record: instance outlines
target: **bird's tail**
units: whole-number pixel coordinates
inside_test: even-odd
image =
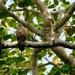
[[[17,43],[19,44],[19,48],[21,52],[22,51],[24,50],[24,41],[22,42]]]
[[[19,46],[20,51],[23,51],[24,50],[24,46],[22,45]]]

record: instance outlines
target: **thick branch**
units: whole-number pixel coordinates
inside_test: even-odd
[[[34,50],[33,48],[32,55],[32,59],[31,57],[32,63],[31,67],[32,73],[32,75],[38,75],[38,68],[37,63],[38,57],[38,53],[36,53],[35,49],[36,51],[36,47]]]
[[[44,3],[40,0],[33,0],[34,2],[42,13],[45,11],[46,7]]]
[[[54,30],[57,30],[63,26],[69,19],[75,10],[75,1],[71,6],[68,11],[64,16],[63,18],[58,21],[55,25]]]
[[[37,42],[25,41],[25,47],[29,47],[38,48],[48,48],[52,47],[61,46],[67,48],[74,49],[75,51],[75,44],[73,43],[68,43],[68,42],[57,39],[52,40],[54,41],[41,42]],[[16,42],[12,42],[14,43],[3,43],[5,44],[1,43],[0,42],[0,47],[1,49],[8,48],[14,48],[18,47],[18,43]]]
[[[44,20],[46,27],[49,26],[50,26],[52,20],[53,23],[54,21],[54,19],[50,12],[48,11],[46,5],[40,0],[33,0],[34,2],[37,6],[41,13],[42,19]]]

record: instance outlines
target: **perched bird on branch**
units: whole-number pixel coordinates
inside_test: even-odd
[[[19,48],[22,52],[24,49],[24,45],[26,38],[26,31],[24,27],[22,27],[24,26],[20,24],[16,32],[17,39],[19,47]]]

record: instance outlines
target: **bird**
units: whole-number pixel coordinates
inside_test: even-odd
[[[23,25],[21,24],[19,24],[19,26],[17,30],[16,31],[16,35],[19,47],[19,50],[22,51],[24,50],[24,45],[26,38],[26,31]]]

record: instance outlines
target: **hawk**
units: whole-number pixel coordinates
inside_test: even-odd
[[[16,32],[17,41],[18,41],[19,48],[22,52],[24,49],[24,43],[26,39],[26,31],[24,27],[22,27],[24,26],[20,24]]]

